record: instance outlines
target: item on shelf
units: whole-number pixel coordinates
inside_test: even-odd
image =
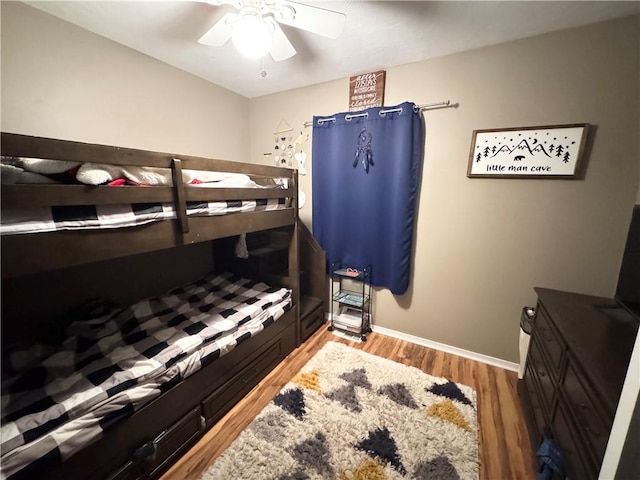
[[[351,277],[357,277],[360,275],[360,271],[356,269],[352,268],[344,268],[342,269],[336,270],[334,273],[337,275],[339,275]]]
[[[352,307],[346,306],[341,306],[339,315],[335,322],[346,327],[346,328],[359,330],[361,326],[362,317],[361,312],[357,309]]]
[[[357,268],[340,264],[332,264],[331,284],[332,288],[331,297],[331,323],[329,330],[335,329],[359,335],[362,341],[366,341],[366,336],[371,330],[370,326],[371,320],[371,290],[370,277],[371,267]]]

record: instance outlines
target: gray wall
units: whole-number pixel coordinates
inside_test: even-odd
[[[248,99],[92,33],[18,2],[1,2],[2,131],[112,145],[241,161],[249,161],[249,145],[246,140],[249,110]]]
[[[449,99],[460,104],[455,108],[425,112],[426,139],[413,274],[409,293],[397,298],[383,290],[375,291],[375,324],[408,334],[514,362],[518,360],[518,321],[522,305],[535,303],[534,285],[608,296],[613,295],[632,206],[638,195],[640,177],[639,23],[638,16],[387,69],[386,105],[410,100],[420,104]],[[2,2],[2,130],[6,131],[237,160],[272,163],[261,154],[272,150],[273,132],[283,118],[298,132],[314,114],[329,114],[347,109],[348,79],[249,100],[93,34],[19,3]],[[584,180],[509,180],[465,178],[472,131],[476,129],[557,124],[587,122],[597,126]],[[304,221],[311,223],[310,174],[300,179],[309,201],[300,213]],[[304,147],[310,155],[310,141]]]
[[[637,195],[640,175],[639,64],[639,17],[634,17],[582,27],[421,62],[387,69],[385,105],[393,105],[409,100],[421,105],[449,99],[459,107],[424,112],[426,135],[423,174],[418,212],[413,279],[407,295],[395,297],[385,290],[375,291],[374,323],[393,330],[502,359],[518,362],[518,323],[521,307],[535,303],[534,285],[611,297],[614,292],[632,207]],[[472,131],[478,129],[562,124],[587,123],[594,124],[593,147],[588,158],[584,180],[467,179],[466,174]],[[303,123],[316,115],[327,115],[348,109],[348,78],[251,100],[252,159],[272,149],[273,131],[283,117],[297,130],[304,130]],[[300,215],[310,224],[312,203],[310,199],[311,175],[300,178],[308,200]]]

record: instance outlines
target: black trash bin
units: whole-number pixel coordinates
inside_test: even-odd
[[[530,338],[533,326],[533,319],[535,315],[535,308],[526,306],[522,310],[520,322],[520,336],[519,340],[520,360],[518,374],[518,378],[522,379],[524,375],[527,354],[528,352]]]

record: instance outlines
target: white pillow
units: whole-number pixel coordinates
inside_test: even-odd
[[[78,166],[82,162],[75,162],[67,161],[32,158],[19,158],[22,162],[23,168],[27,171],[43,174],[54,174],[63,173]]]
[[[99,185],[110,182],[118,178],[122,178],[122,169],[120,166],[104,164],[85,163],[77,170],[76,179],[82,183],[90,185]]]
[[[195,180],[201,182],[217,182],[229,179],[246,177],[247,178],[249,177],[243,174],[227,172],[222,172],[199,170],[187,170],[183,170],[183,182],[189,184]]]
[[[40,174],[25,171],[18,167],[6,164],[0,164],[0,176],[2,184],[37,184],[58,183],[58,182],[50,178]]]
[[[242,174],[238,174],[235,176],[220,180],[220,181],[190,184],[188,185],[193,187],[208,188],[267,188],[258,184],[251,180],[249,176]]]
[[[125,177],[132,182],[144,185],[163,186],[172,186],[172,182],[171,171],[167,168],[147,167],[127,166],[122,168],[122,171]]]

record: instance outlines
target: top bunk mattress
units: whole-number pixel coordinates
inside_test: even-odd
[[[34,158],[3,156],[0,160],[0,178],[3,185],[14,184],[79,184],[97,186],[101,185],[112,186],[173,186],[173,176],[170,168],[127,165],[116,165],[103,163],[83,162]],[[187,185],[218,188],[263,188],[247,175],[242,173],[219,171],[184,169],[182,173],[182,182]]]
[[[145,203],[95,205],[91,204],[39,206],[35,207],[16,205],[4,206],[0,222],[0,235],[53,232],[63,230],[110,229],[137,226],[163,220],[178,219],[175,203],[161,202],[143,202]],[[123,187],[171,187],[174,179],[170,168],[163,168],[84,163],[31,158],[13,158],[3,158],[1,176],[3,185],[80,185]],[[182,178],[186,189],[195,192],[199,189],[256,189],[253,193],[247,194],[248,199],[186,201],[186,216],[215,216],[237,213],[283,209],[289,206],[286,197],[261,198],[261,191],[286,188],[288,182],[281,178],[263,180],[264,185],[257,183],[247,175],[239,173],[198,170],[182,170]]]

